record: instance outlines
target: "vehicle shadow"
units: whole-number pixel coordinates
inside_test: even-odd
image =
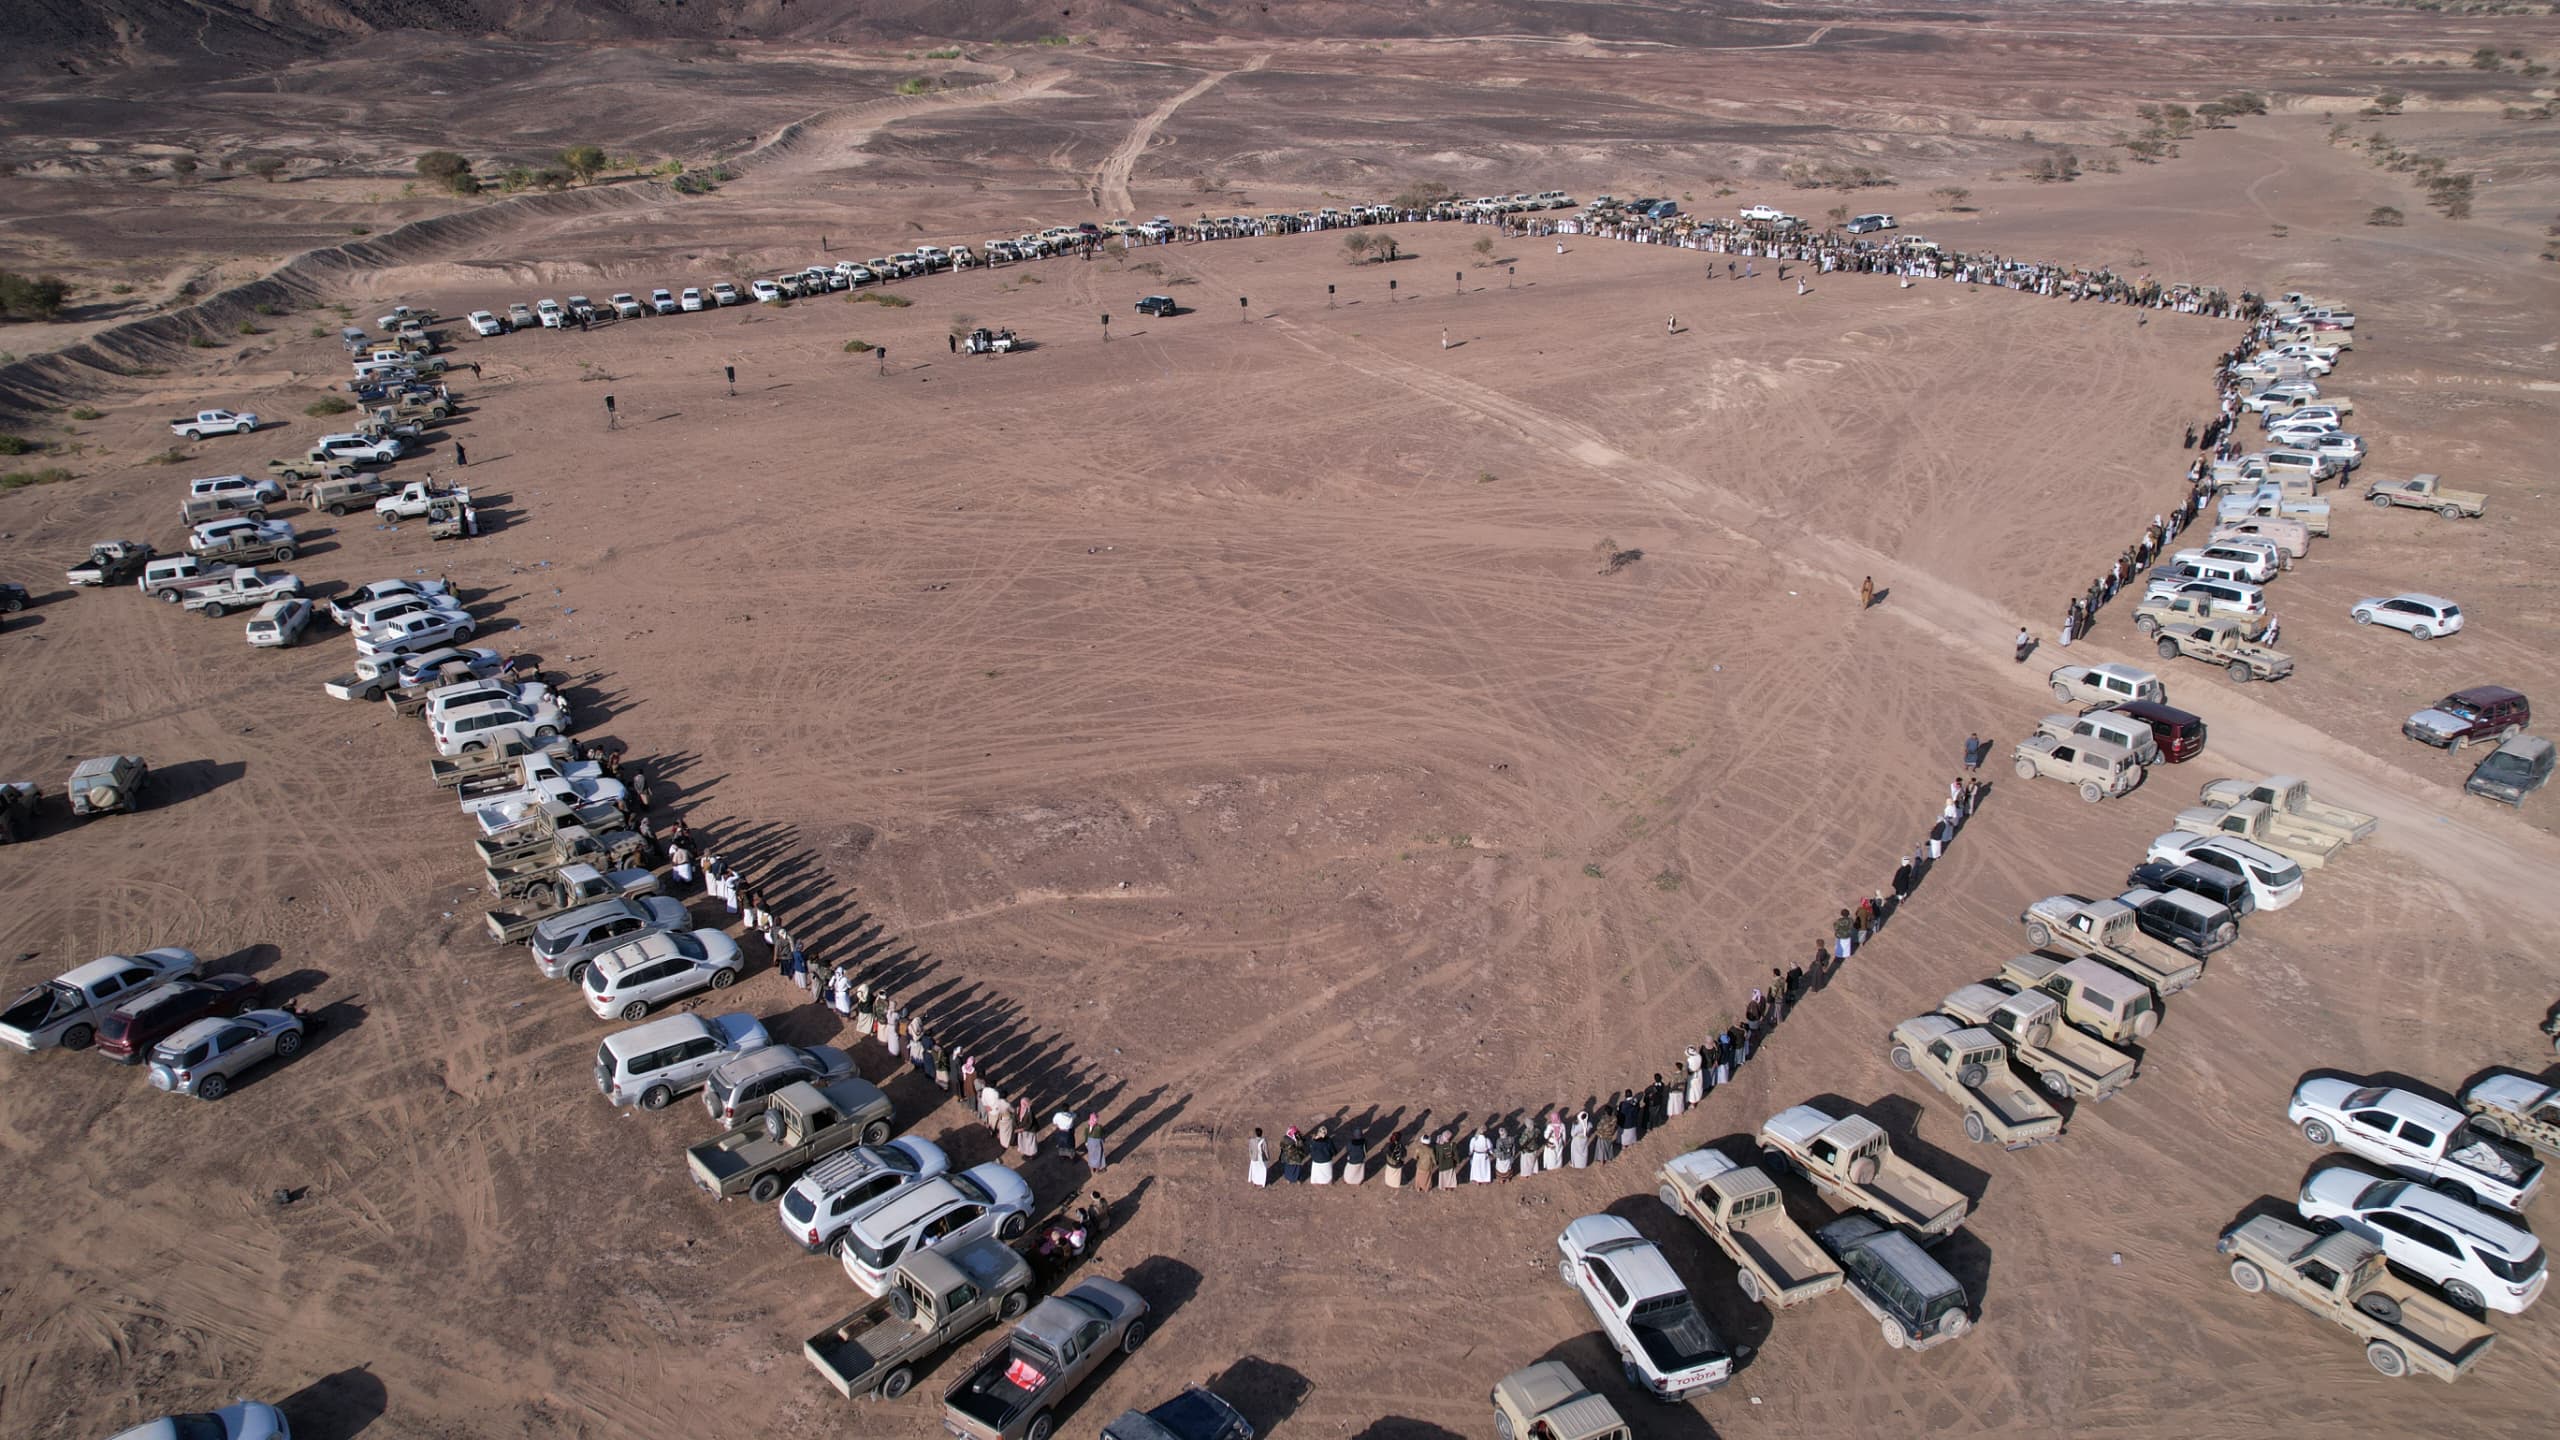
[[[367,1368],[358,1365],[322,1377],[276,1403],[296,1435],[311,1440],[350,1440],[365,1433],[387,1410],[386,1386]]]
[[[326,971],[305,967],[262,981],[263,998],[260,1005],[270,1008],[282,1005],[310,994],[330,977]],[[305,1045],[316,1043],[317,1036],[308,1036]]]
[[[1968,1226],[1926,1245],[1930,1254],[1962,1286],[1967,1298],[1970,1318],[1977,1322],[1987,1313],[1993,1254],[1972,1227]]]
[[[245,772],[245,762],[192,760],[152,770],[148,808],[154,809],[199,798],[239,779]]]
[[[1244,1356],[1232,1362],[1224,1372],[1204,1383],[1204,1387],[1234,1406],[1259,1435],[1267,1435],[1295,1414],[1313,1388],[1311,1380],[1293,1368],[1255,1356]]]
[[[1374,1421],[1354,1436],[1352,1440],[1466,1440],[1456,1433],[1434,1424],[1409,1417],[1387,1416]]]
[[[282,952],[278,946],[269,943],[259,942],[244,946],[211,959],[205,968],[207,974],[229,972],[254,975],[279,960]]]

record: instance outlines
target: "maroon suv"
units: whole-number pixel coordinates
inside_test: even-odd
[[[138,1064],[155,1044],[195,1021],[210,1017],[233,1017],[256,1007],[263,995],[262,983],[248,975],[224,974],[164,984],[151,989],[111,1011],[96,1027],[96,1050],[123,1064]]]
[[[2521,732],[2531,721],[2529,699],[2515,690],[2497,686],[2478,686],[2459,691],[2410,716],[2401,727],[2405,737],[2436,747],[2457,752],[2472,741],[2500,741]]]
[[[2101,709],[2110,710],[2150,726],[2164,763],[2185,762],[2204,749],[2207,736],[2207,725],[2199,716],[2165,704],[2144,700],[2103,702],[2082,713],[2087,714]]]

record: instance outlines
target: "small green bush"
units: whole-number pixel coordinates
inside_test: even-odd
[[[872,343],[862,339],[856,338],[847,341],[842,348],[845,352],[858,354],[869,353],[876,348]]]
[[[31,453],[41,448],[38,443],[19,436],[0,434],[0,455],[14,456]]]
[[[354,408],[350,402],[343,398],[335,396],[326,396],[305,408],[304,414],[316,418],[338,415],[346,412]]]
[[[0,491],[9,491],[36,485],[55,483],[72,478],[72,472],[59,467],[50,467],[37,471],[23,471],[0,474]]]
[[[93,421],[103,418],[103,412],[89,406],[78,406],[72,408],[68,413],[71,419],[79,421]]]
[[[216,348],[218,342],[209,336],[200,333],[189,336],[188,345],[193,348]]]
[[[948,47],[925,52],[924,58],[938,60],[954,60],[962,57],[962,51],[957,47]]]

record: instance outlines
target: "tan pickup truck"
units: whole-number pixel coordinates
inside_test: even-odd
[[[952,1248],[914,1250],[890,1274],[888,1293],[805,1340],[803,1353],[823,1378],[847,1398],[899,1399],[912,1387],[917,1367],[995,1319],[1016,1320],[1028,1307],[1034,1280],[1029,1264],[1005,1242],[989,1235]]]
[[[2181,832],[2210,835],[2227,835],[2250,840],[2295,861],[2305,870],[2322,868],[2348,843],[2338,832],[2324,827],[2308,826],[2258,800],[2244,800],[2222,807],[2208,805],[2183,809],[2174,817],[2173,828]]]
[[[2292,826],[2328,831],[2347,844],[2370,837],[2379,824],[2375,816],[2313,799],[2308,781],[2298,777],[2271,773],[2253,781],[2228,778],[2208,782],[2199,793],[2201,804],[2223,808],[2245,801],[2256,801],[2266,805]]]
[[[2271,1292],[2339,1325],[2364,1342],[2367,1360],[2378,1373],[2395,1379],[2414,1370],[2450,1382],[2471,1371],[2496,1343],[2491,1329],[2390,1272],[2378,1245],[2344,1230],[2321,1235],[2273,1216],[2258,1216],[2223,1232],[2216,1251],[2231,1257],[2229,1272],[2237,1287],[2252,1294]]]
[[[2036,1077],[2047,1093],[2058,1099],[2082,1098],[2102,1102],[2133,1081],[2137,1070],[2133,1058],[2065,1022],[2058,999],[2037,989],[2005,992],[1986,984],[1971,984],[1950,992],[1942,1002],[1940,1011],[1968,1025],[1986,1028],[2006,1041],[2020,1066]]]
[[[2119,900],[2095,900],[2067,892],[2034,901],[2020,916],[2029,947],[2091,954],[2148,985],[2164,998],[2190,987],[2203,973],[2202,961],[2143,933],[2133,909]]]
[[[1590,1390],[1562,1361],[1545,1360],[1524,1368],[1498,1382],[1491,1393],[1497,1435],[1503,1440],[1631,1440],[1631,1429],[1607,1399]]]
[[[2160,1002],[2150,986],[2093,955],[2065,961],[2042,953],[2013,956],[1990,983],[1996,988],[2011,984],[2022,990],[2040,990],[2062,1002],[2064,1017],[2072,1024],[2118,1047],[2147,1038],[2156,1028],[2161,1016]]]
[[[2418,474],[2406,480],[2376,479],[2368,485],[2366,497],[2371,504],[2384,509],[2399,507],[2430,509],[2446,519],[2476,518],[2484,514],[2487,497],[2484,493],[2454,490],[2443,487],[2436,474]]]
[[[1884,1131],[1866,1116],[1852,1115],[1836,1118],[1811,1105],[1797,1105],[1772,1116],[1758,1131],[1765,1169],[1799,1171],[1823,1196],[1931,1238],[1950,1234],[1962,1225],[1969,1206],[1964,1195],[1894,1154]]]
[[[2058,1111],[2011,1073],[2006,1044],[1989,1029],[1965,1026],[1943,1015],[1929,1014],[1902,1021],[1891,1033],[1887,1057],[1897,1069],[1917,1073],[1958,1103],[1964,1115],[1963,1128],[1969,1140],[2017,1149],[2061,1139],[2062,1121]]]
[[[1737,1285],[1747,1297],[1781,1311],[1836,1289],[1842,1284],[1842,1271],[1787,1213],[1776,1183],[1758,1166],[1745,1165],[1710,1147],[1671,1157],[1658,1172],[1659,1196],[1667,1207],[1689,1217],[1737,1264]]]

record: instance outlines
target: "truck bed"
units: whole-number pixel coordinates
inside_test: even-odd
[[[1001,1433],[1015,1418],[1025,1413],[1053,1385],[1052,1358],[1035,1350],[1008,1343],[983,1358],[975,1370],[946,1396],[946,1408],[991,1435]]]
[[[720,1136],[692,1147],[688,1152],[689,1161],[698,1178],[716,1190],[723,1189],[739,1177],[768,1167],[794,1146],[766,1139],[760,1126],[749,1126],[726,1132]]]
[[[1907,1226],[1924,1237],[1952,1234],[1961,1225],[1968,1205],[1961,1193],[1925,1173],[1899,1155],[1885,1155],[1874,1180],[1855,1190],[1870,1209],[1887,1219]]]
[[[1767,1291],[1765,1298],[1774,1309],[1786,1309],[1835,1290],[1843,1284],[1843,1272],[1801,1228],[1792,1223],[1773,1225],[1764,1217],[1746,1229],[1730,1233],[1730,1244],[1742,1253],[1736,1257],[1756,1272]]]
[[[2203,974],[2203,962],[2135,929],[2121,932],[2121,940],[2096,946],[2090,953],[2119,966],[2166,997],[2190,987]]]
[[[2295,860],[2306,870],[2322,868],[2348,841],[2332,828],[2307,824],[2282,812],[2271,811],[2265,826],[2268,845]]]
[[[1993,1139],[2011,1148],[2059,1137],[2061,1122],[2058,1113],[2025,1084],[2006,1074],[1994,1074],[1980,1087],[1967,1087],[1967,1094],[1989,1123]]]
[[[2486,1324],[2474,1321],[2414,1286],[2391,1276],[2364,1292],[2389,1294],[2401,1306],[2398,1321],[2386,1324],[2375,1320],[2375,1325],[2408,1355],[2414,1367],[2450,1381],[2472,1368],[2494,1343],[2495,1336]]]
[[[2064,1071],[2075,1093],[2091,1099],[2104,1099],[2132,1081],[2136,1067],[2130,1057],[2068,1025],[2055,1025],[2052,1039],[2041,1052]]]
[[[897,1343],[883,1343],[876,1355],[869,1342],[885,1328],[900,1331],[911,1329],[911,1322],[897,1320],[891,1312],[889,1300],[884,1296],[805,1340],[804,1353],[812,1365],[836,1390],[852,1399],[871,1393],[876,1387],[885,1358],[901,1348]]]
[[[2279,813],[2289,815],[2298,821],[2339,834],[2349,843],[2370,837],[2379,824],[2375,816],[2319,801],[2306,799],[2298,809],[2288,811],[2279,809]]]

